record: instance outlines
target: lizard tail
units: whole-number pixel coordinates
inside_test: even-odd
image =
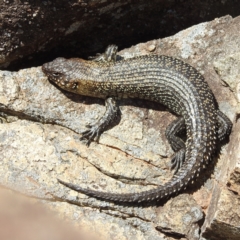
[[[138,203],[164,199],[174,194],[179,192],[180,190],[185,189],[189,182],[194,180],[194,179],[198,173],[199,166],[188,166],[190,165],[185,163],[185,167],[189,168],[190,167],[192,168],[192,171],[180,169],[177,174],[173,176],[173,177],[167,184],[161,185],[154,189],[137,193],[130,193],[120,194],[98,191],[86,188],[82,188],[81,186],[66,182],[63,181],[58,178],[58,182],[67,187],[73,190],[87,195],[98,199],[110,201],[114,202],[131,203],[138,202]]]

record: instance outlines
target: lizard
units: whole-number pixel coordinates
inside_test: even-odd
[[[102,200],[117,202],[124,202],[128,203],[137,202],[145,202],[162,199],[173,195],[186,188],[189,183],[197,179],[200,173],[206,166],[212,158],[216,151],[217,144],[227,138],[231,132],[232,124],[228,117],[218,109],[216,100],[210,88],[202,75],[195,68],[179,59],[168,56],[160,55],[147,55],[135,57],[128,59],[117,59],[117,53],[118,47],[115,45],[109,45],[104,53],[87,60],[76,58],[66,59],[61,57],[57,58],[51,62],[43,64],[42,69],[48,79],[62,89],[81,95],[105,99],[106,110],[103,116],[96,122],[87,126],[87,130],[82,132],[82,139],[86,139],[88,144],[99,136],[115,118],[119,109],[118,106],[118,100],[122,98],[138,98],[153,101],[164,105],[176,114],[179,117],[169,125],[166,130],[166,137],[170,144],[174,152],[171,162],[171,168],[175,170],[173,176],[168,182],[153,189],[137,193],[114,193],[97,191],[70,183],[57,179],[60,183],[71,189]],[[179,137],[179,133],[186,129],[186,141]]]

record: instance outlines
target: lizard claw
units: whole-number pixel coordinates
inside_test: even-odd
[[[91,142],[92,141],[96,138],[98,141],[100,134],[100,130],[98,126],[96,125],[88,125],[85,127],[90,128],[86,130],[82,132],[81,131],[82,137],[81,136],[80,140],[87,139],[87,141],[86,145],[89,146]]]

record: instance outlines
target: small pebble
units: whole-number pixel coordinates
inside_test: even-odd
[[[148,51],[152,52],[153,51],[156,49],[156,45],[154,44],[152,44],[148,46]]]

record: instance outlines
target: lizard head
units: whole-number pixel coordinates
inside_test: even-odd
[[[54,83],[59,87],[67,91],[76,93],[81,95],[95,97],[101,97],[105,98],[105,94],[99,92],[99,88],[97,86],[98,83],[94,80],[98,78],[96,75],[98,71],[98,67],[101,63],[90,61],[85,60],[78,58],[67,59],[60,57],[50,62],[46,63],[42,65],[42,70],[49,80]]]
[[[57,58],[51,62],[43,64],[42,69],[44,73],[48,78],[49,80],[53,82],[61,88],[66,90],[69,91],[74,91],[74,90],[76,87],[76,83],[73,81],[71,81],[71,72],[73,72],[73,67],[67,59],[60,57],[58,58]]]

